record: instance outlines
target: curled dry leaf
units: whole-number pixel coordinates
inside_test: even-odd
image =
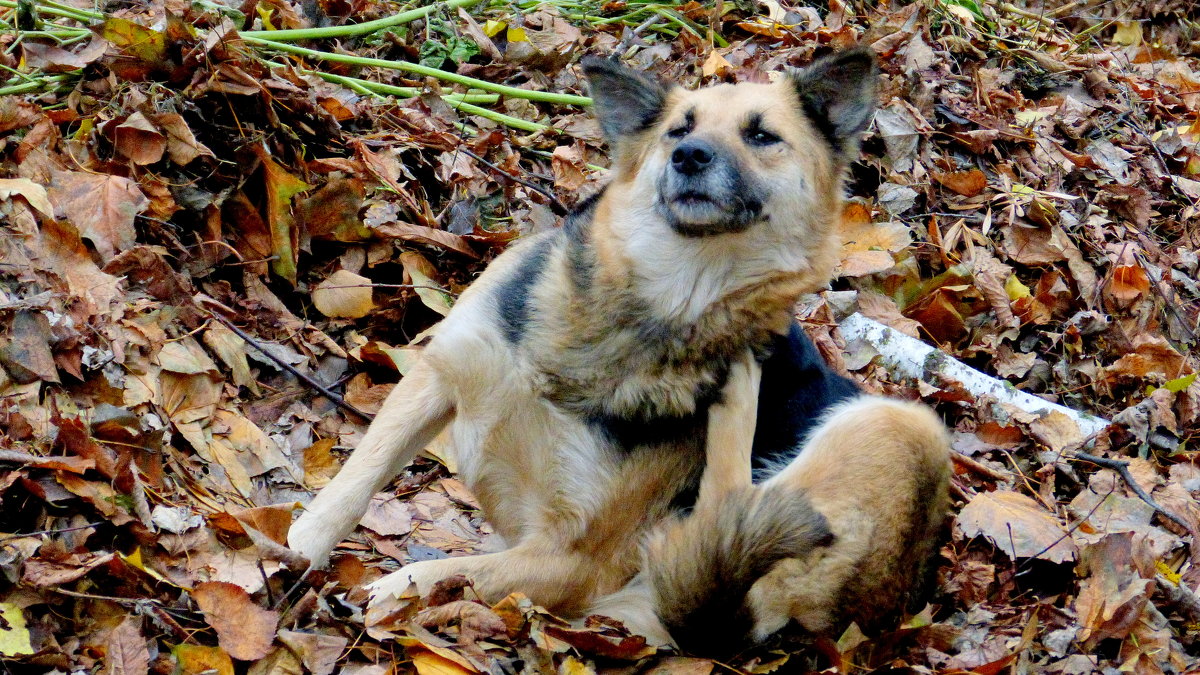
[[[374,307],[372,281],[347,270],[337,270],[313,290],[312,299],[314,306],[323,314],[330,317],[356,319],[368,315]]]
[[[216,581],[202,583],[196,586],[191,594],[211,627],[216,630],[220,646],[232,657],[239,660],[253,660],[262,658],[267,654],[275,637],[279,616],[278,612],[266,610],[257,605],[244,589],[232,583]]]

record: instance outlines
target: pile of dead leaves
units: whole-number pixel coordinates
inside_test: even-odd
[[[14,76],[0,87],[0,533],[0,662],[44,671],[313,673],[614,672],[693,673],[908,668],[924,672],[1180,672],[1198,665],[1200,502],[1200,386],[1194,349],[1200,313],[1200,27],[1187,0],[1038,3],[935,0],[870,6],[776,2],[661,5],[642,1],[450,2],[373,32],[288,38],[287,31],[389,21],[401,8],[370,0],[225,4],[139,1],[110,6],[22,2],[1,11],[0,62]],[[602,619],[574,629],[517,596],[487,607],[461,579],[365,615],[366,583],[408,561],[485,551],[490,529],[439,447],[380,495],[330,570],[300,578],[285,542],[294,507],[327,482],[433,327],[486,262],[516,236],[559,225],[559,204],[586,194],[606,163],[598,130],[578,102],[580,55],[620,50],[628,62],[685,85],[761,79],[855,42],[872,46],[886,71],[880,109],[852,177],[839,279],[800,311],[826,357],[873,390],[934,403],[955,431],[955,516],[930,605],[891,634],[865,636],[852,627],[835,642],[769,644],[726,664],[659,653]],[[835,323],[855,311],[922,339],[1009,385],[1115,423],[1091,439],[1063,416],[1034,416],[947,382],[898,381],[870,345],[842,342]],[[551,97],[487,90],[480,81]],[[365,57],[427,69],[382,67]]]

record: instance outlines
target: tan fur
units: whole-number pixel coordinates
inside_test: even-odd
[[[874,65],[864,51],[846,58],[854,91],[843,100],[816,77],[688,91],[655,86],[650,78],[600,64],[591,73],[602,125],[615,130],[639,122],[620,105],[602,103],[608,94],[658,105],[647,127],[609,135],[614,147],[613,179],[592,209],[570,218],[565,228],[525,239],[500,256],[456,303],[416,367],[388,397],[360,446],[292,527],[288,544],[319,566],[361,517],[370,498],[444,427],[462,477],[479,498],[485,514],[512,548],[495,554],[413,563],[375,583],[374,598],[401,592],[413,581],[422,592],[447,575],[466,574],[489,601],[518,589],[552,610],[574,616],[616,592],[645,609],[645,591],[626,585],[638,574],[639,549],[648,531],[668,517],[673,497],[702,480],[704,440],[701,428],[624,446],[598,430],[626,424],[638,434],[706,410],[729,374],[788,327],[797,295],[827,283],[837,245],[832,229],[839,213],[846,152],[869,117],[874,95]],[[668,133],[688,113],[696,122],[688,137],[713,144],[762,200],[729,230],[704,233],[709,221],[676,214],[662,195],[663,179],[679,172],[671,155],[681,142]],[[738,519],[716,507],[736,494],[749,495],[746,514],[770,504],[747,487],[748,455],[733,444],[735,455],[707,457],[722,473],[701,483],[702,510],[713,518]],[[804,110],[826,105],[833,123],[843,122],[845,138],[825,141]],[[752,414],[756,394],[738,377],[729,401],[739,418]],[[750,145],[745,128],[753,116],[783,140],[775,146]],[[743,196],[713,191],[711,204]]]
[[[804,493],[829,523],[836,539],[829,548],[815,549],[810,556],[783,561],[752,588],[748,601],[756,620],[755,633],[760,639],[779,629],[791,618],[813,633],[824,633],[850,619],[866,629],[878,627],[882,621],[902,611],[910,593],[920,581],[948,509],[950,465],[948,437],[943,423],[924,405],[872,397],[860,397],[834,409],[795,461],[762,487],[780,487]]]

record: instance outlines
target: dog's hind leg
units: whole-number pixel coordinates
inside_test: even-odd
[[[813,550],[808,556],[783,560],[751,588],[747,603],[755,619],[754,638],[763,639],[793,619],[809,632],[824,633],[844,620],[854,620],[866,629],[903,610],[906,601],[923,579],[923,570],[934,551],[948,505],[949,445],[946,428],[930,408],[925,405],[862,395],[833,408],[795,458],[760,486],[765,489],[785,490],[806,495],[813,507],[825,517],[835,538],[831,546]]]
[[[390,393],[361,442],[334,479],[322,489],[291,528],[288,535],[289,547],[307,557],[314,566],[323,565],[335,545],[352,530],[364,514],[372,496],[412,460],[417,452],[435,437],[454,415],[453,401],[428,358],[423,358]]]

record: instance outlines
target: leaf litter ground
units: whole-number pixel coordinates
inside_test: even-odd
[[[795,672],[1179,672],[1197,668],[1200,572],[1193,538],[1200,527],[1196,334],[1200,311],[1200,26],[1188,1],[1005,3],[939,0],[872,6],[729,3],[668,5],[637,1],[455,2],[416,9],[360,0],[187,3],[170,0],[109,5],[2,2],[0,129],[0,367],[3,435],[0,447],[0,658],[8,670],[129,673]],[[872,45],[885,70],[881,107],[849,186],[842,263],[830,290],[805,299],[798,313],[825,357],[871,390],[932,403],[955,432],[955,507],[930,604],[888,635],[845,634],[809,644],[787,637],[723,663],[658,653],[603,619],[572,628],[515,595],[490,608],[461,580],[367,613],[365,584],[408,561],[489,550],[490,529],[438,444],[377,498],[330,568],[297,585],[296,561],[283,544],[295,506],[328,481],[459,292],[514,237],[559,225],[561,208],[603,181],[606,160],[597,128],[581,108],[578,56],[620,50],[630,63],[684,84],[756,80],[854,42]],[[1037,417],[949,382],[893,378],[875,346],[842,338],[836,323],[855,311],[918,338],[1016,388],[1114,422],[1090,439],[1063,415]]]

